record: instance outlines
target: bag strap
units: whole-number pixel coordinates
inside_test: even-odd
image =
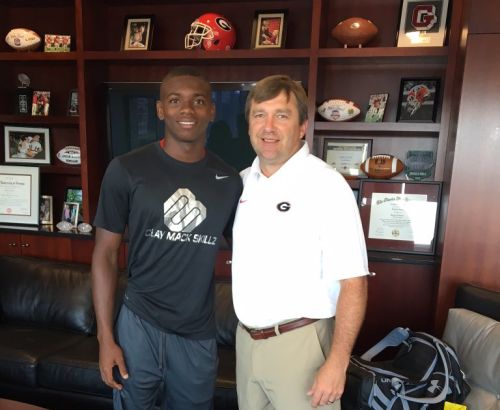
[[[368,361],[371,361],[372,359],[386,348],[391,346],[392,347],[398,346],[409,337],[409,330],[401,327],[398,327],[394,329],[381,340],[361,356],[361,359]]]
[[[430,335],[426,334],[425,335],[432,339],[435,344],[435,346],[442,361],[444,370],[445,380],[445,384],[443,388],[440,393],[436,396],[431,398],[418,398],[407,396],[403,394],[397,394],[401,399],[417,403],[426,404],[433,404],[440,403],[444,401],[448,393],[449,385],[449,375],[448,362],[446,359],[444,351],[446,346],[439,340]]]

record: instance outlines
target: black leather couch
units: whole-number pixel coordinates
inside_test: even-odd
[[[112,391],[101,380],[98,365],[98,344],[96,338],[95,318],[92,305],[90,279],[90,266],[81,264],[60,262],[19,256],[0,256],[0,397],[33,404],[54,410],[81,409],[112,409]],[[235,385],[235,358],[234,347],[237,322],[233,309],[230,283],[218,282],[216,286],[216,312],[217,338],[219,346],[219,369],[215,395],[215,409],[237,410]],[[120,296],[127,282],[124,275],[120,280],[119,291]]]

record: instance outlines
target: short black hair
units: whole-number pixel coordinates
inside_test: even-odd
[[[194,67],[190,66],[179,66],[173,68],[163,77],[162,82],[160,88],[160,95],[164,84],[171,79],[176,77],[185,76],[190,76],[198,78],[207,84],[207,85],[211,93],[211,85],[207,78],[201,71]]]

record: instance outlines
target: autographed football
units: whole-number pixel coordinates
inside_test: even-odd
[[[368,177],[376,179],[388,179],[393,177],[401,173],[404,169],[404,163],[399,159],[394,156],[385,154],[375,155],[368,158],[361,164],[360,168]]]
[[[41,37],[35,32],[29,29],[23,28],[14,28],[7,33],[5,40],[7,44],[11,47],[16,50],[23,51],[28,51],[35,50],[40,45],[41,41]]]
[[[58,159],[64,163],[71,165],[79,165],[81,162],[81,157],[80,148],[77,146],[65,146],[67,147],[63,147],[60,151],[58,151],[56,155]]]
[[[334,38],[342,44],[345,48],[350,47],[360,47],[370,41],[378,32],[378,27],[369,20],[358,17],[352,17],[340,22],[333,28],[331,33]]]
[[[359,107],[353,102],[348,100],[342,99],[330,99],[325,101],[319,106],[317,110],[320,115],[327,120],[332,121],[348,121],[353,119],[359,115],[361,111]]]

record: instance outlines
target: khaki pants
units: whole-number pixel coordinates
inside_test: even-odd
[[[309,325],[263,340],[253,340],[245,329],[239,325],[236,333],[237,371],[237,386],[239,410],[312,410],[311,397],[306,394],[313,385],[315,375],[324,362],[330,348],[333,330],[332,319],[323,319]],[[340,410],[340,400],[333,404],[319,407],[326,410]]]

